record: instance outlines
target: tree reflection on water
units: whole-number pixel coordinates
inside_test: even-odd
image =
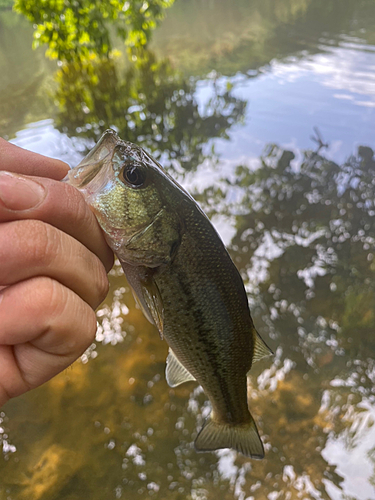
[[[322,497],[329,497],[325,492],[324,477],[340,485],[340,478],[321,456],[327,440],[344,435],[348,449],[355,448],[374,423],[374,411],[366,411],[375,401],[374,333],[375,324],[375,277],[374,248],[375,238],[374,205],[375,183],[373,174],[375,165],[373,150],[360,146],[357,153],[340,166],[317,152],[299,152],[300,161],[295,161],[296,155],[272,144],[261,159],[260,169],[252,170],[245,166],[238,166],[234,180],[224,179],[220,187],[201,194],[201,199],[213,216],[218,197],[226,197],[225,214],[233,217],[236,231],[230,246],[232,255],[252,293],[253,308],[261,334],[267,338],[267,332],[278,347],[276,360],[272,368],[258,377],[258,401],[264,421],[263,429],[272,446],[262,471],[264,477],[273,471],[272,489],[280,490],[287,482],[290,486],[307,473],[312,483],[304,482],[307,495],[312,484]],[[286,482],[285,475],[275,482],[274,473],[275,460],[271,454],[276,454],[278,460],[293,467],[293,473]]]
[[[288,151],[273,143],[255,165],[243,164],[223,171],[217,184],[196,188],[195,196],[212,219],[229,221],[233,233],[228,248],[245,281],[256,327],[275,352],[275,357],[255,364],[249,384],[249,403],[265,444],[266,459],[254,462],[225,449],[217,453],[196,454],[192,443],[209,409],[205,395],[192,383],[169,390],[164,375],[167,346],[137,308],[118,266],[110,273],[111,291],[98,313],[99,328],[96,342],[74,366],[37,390],[8,403],[0,416],[0,442],[5,460],[0,463],[0,500],[66,500],[116,498],[152,498],[177,500],[232,499],[366,499],[374,497],[375,473],[375,370],[374,361],[375,293],[374,152],[364,145],[342,165],[334,163],[322,142],[316,151]],[[211,72],[213,93],[203,108],[197,101],[198,80],[178,72],[171,62],[146,49],[133,51],[133,59],[123,67],[113,52],[103,58],[93,54],[64,63],[58,73],[54,98],[58,106],[56,127],[89,149],[105,129],[112,125],[123,138],[146,148],[184,183],[193,177],[201,182],[205,159],[218,163],[215,176],[223,170],[211,146],[217,138],[225,139],[244,118],[246,104],[231,85],[223,87]],[[221,59],[230,74],[249,69],[271,61],[277,54],[290,55],[300,49],[318,50],[323,17],[332,44],[347,24],[363,25],[352,20],[350,10],[361,11],[358,2],[310,2],[306,0],[280,1],[273,15],[273,2],[247,2],[239,1],[231,37],[219,37],[210,54],[197,37],[197,54],[192,59],[196,73],[206,74],[201,61],[227,50],[228,58]],[[290,37],[291,29],[308,33],[303,44]],[[306,26],[318,25],[314,44]],[[206,15],[207,26],[217,20]],[[220,21],[228,27],[229,14]],[[303,22],[304,12],[314,13]],[[280,41],[280,29],[288,33]],[[186,16],[181,2],[181,18]],[[252,23],[249,41],[249,19]]]
[[[84,62],[64,65],[57,75],[58,87],[56,98],[60,110],[56,124],[69,135],[89,138],[97,141],[106,128],[110,126],[116,129],[122,138],[146,148],[158,159],[163,158],[165,166],[173,167],[177,161],[183,170],[193,170],[202,163],[207,154],[212,154],[206,143],[214,138],[226,138],[229,128],[243,119],[247,102],[233,96],[233,89],[230,83],[224,88],[214,85],[214,92],[203,110],[199,108],[195,95],[197,80],[187,78],[175,70],[168,59],[158,60],[151,51],[141,50],[121,76],[116,59],[101,60],[95,59]]]
[[[349,498],[364,498],[373,480],[369,475],[374,469],[374,358],[374,259],[374,155],[370,148],[362,147],[341,166],[329,160],[324,152],[291,152],[271,144],[256,169],[241,165],[230,179],[223,177],[220,186],[196,193],[210,216],[221,215],[231,216],[235,232],[229,247],[248,289],[255,323],[263,336],[276,350],[275,359],[258,363],[249,382],[250,408],[259,425],[266,450],[266,460],[252,461],[225,449],[215,454],[196,454],[191,443],[209,408],[204,394],[191,383],[174,390],[168,389],[164,377],[166,346],[135,305],[117,266],[111,273],[111,293],[98,314],[100,325],[96,344],[89,350],[84,360],[40,389],[9,405],[11,421],[2,423],[10,444],[22,447],[22,462],[16,463],[20,451],[9,451],[2,472],[9,498],[72,499],[84,494],[94,498],[125,498],[146,497],[179,499],[234,498],[332,498],[332,490],[346,496],[350,493],[333,451],[339,447],[345,463],[352,455],[362,461],[358,494]],[[21,403],[28,411],[17,412]]]

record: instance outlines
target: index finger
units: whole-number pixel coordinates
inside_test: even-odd
[[[61,180],[66,175],[69,170],[69,166],[65,163],[59,160],[47,157],[24,149],[8,142],[0,137],[0,170],[4,170],[21,174],[34,176],[45,177],[57,180]]]
[[[113,264],[113,254],[106,242],[102,231],[94,215],[85,201],[83,195],[73,186],[47,178],[27,176],[0,171],[0,222],[9,222],[23,220],[37,220],[51,225],[76,239],[97,256],[101,260],[108,272]],[[28,196],[32,194],[30,207]]]

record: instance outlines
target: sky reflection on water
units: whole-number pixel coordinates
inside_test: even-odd
[[[375,131],[375,47],[366,45],[366,51],[353,43],[354,47],[349,48],[323,46],[324,53],[296,58],[284,61],[273,60],[268,67],[261,68],[257,77],[248,79],[241,74],[229,80],[235,85],[235,95],[248,102],[246,119],[243,127],[237,127],[230,135],[230,142],[220,140],[216,150],[225,158],[232,159],[238,162],[250,156],[258,157],[267,143],[274,142],[276,136],[279,144],[287,148],[302,149],[312,148],[311,136],[314,127],[318,126],[323,138],[329,142],[328,156],[337,161],[342,161],[353,152],[353,147],[363,144],[372,144]],[[198,88],[198,96],[202,100],[210,94],[211,83],[203,83]]]

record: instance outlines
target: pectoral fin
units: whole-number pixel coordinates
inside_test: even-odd
[[[163,338],[163,305],[159,290],[152,276],[152,272],[144,268],[136,266],[132,266],[122,261],[121,263],[125,274],[134,296],[143,313],[148,320],[158,328],[161,338]]]
[[[185,382],[197,380],[191,374],[178,360],[171,349],[169,349],[169,353],[167,358],[166,373],[166,378],[167,382],[170,387],[175,387]]]
[[[154,280],[149,280],[151,281],[142,284],[142,290],[144,301],[156,327],[157,327],[162,339],[163,337],[163,306],[162,301],[159,290]]]
[[[140,297],[136,294],[135,290],[131,287],[130,287],[134,298],[137,304],[146,318],[151,324],[155,325],[155,323],[145,301],[141,301]]]

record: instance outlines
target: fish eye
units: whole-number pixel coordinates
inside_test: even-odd
[[[139,167],[133,163],[125,164],[120,174],[123,181],[133,187],[137,188],[143,186],[145,182],[146,178],[144,170]]]

